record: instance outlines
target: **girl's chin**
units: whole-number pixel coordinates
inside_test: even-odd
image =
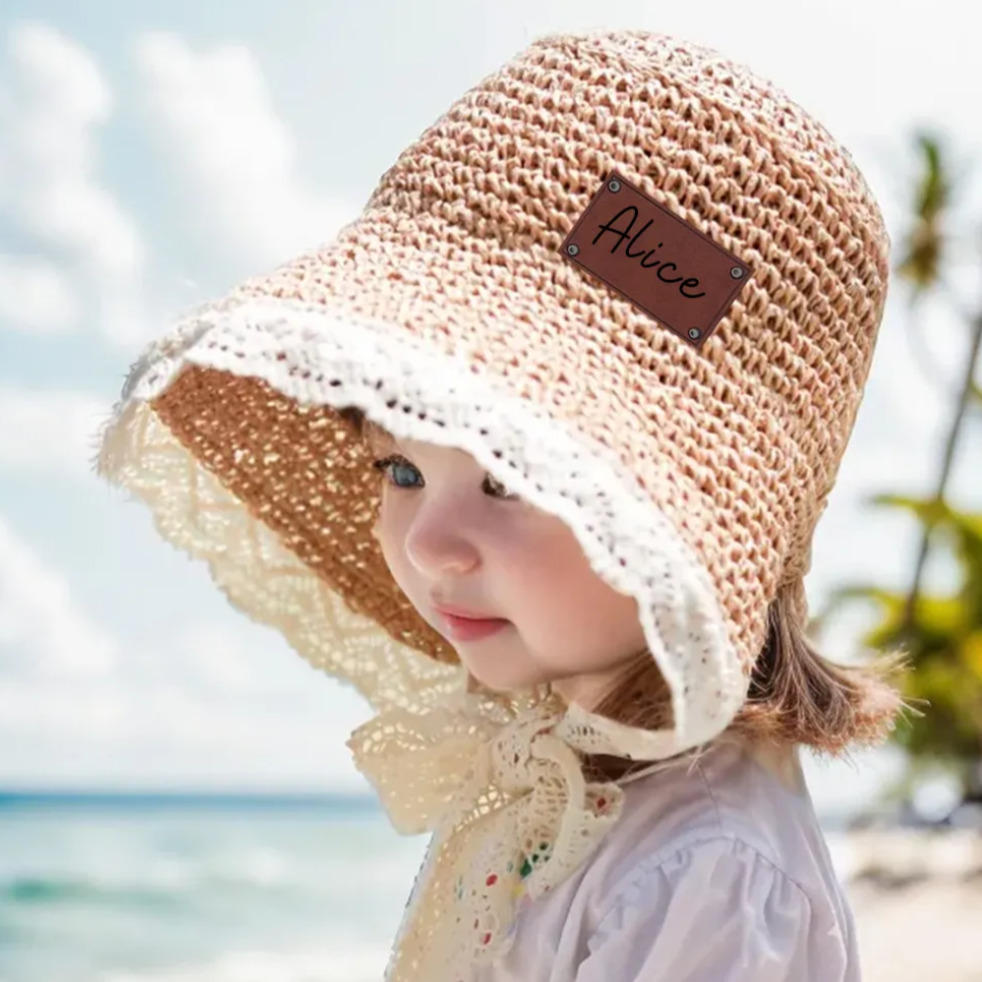
[[[531,689],[550,681],[549,677],[543,677],[540,673],[533,671],[525,671],[506,672],[488,670],[488,666],[476,665],[473,658],[465,659],[462,656],[461,660],[475,680],[485,687],[496,693],[505,694]]]

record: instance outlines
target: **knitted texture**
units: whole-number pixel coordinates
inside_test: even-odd
[[[381,491],[369,448],[345,426],[336,410],[353,404],[396,436],[462,448],[512,491],[567,522],[596,573],[638,602],[644,636],[672,694],[673,727],[655,731],[625,726],[572,704],[554,725],[568,746],[656,761],[701,745],[722,733],[745,700],[751,670],[767,631],[767,607],[782,585],[793,585],[803,617],[811,543],[858,412],[885,303],[889,242],[877,204],[844,147],[778,88],[707,48],[654,33],[599,31],[541,37],[457,100],[386,171],[359,218],[331,240],[187,316],[136,363],[102,438],[98,472],[146,501],[163,537],[207,562],[219,587],[247,615],[277,628],[306,660],[358,688],[386,721],[383,759],[353,743],[365,773],[404,783],[386,807],[397,814],[399,795],[429,800],[439,772],[414,753],[398,771],[386,766],[430,733],[455,734],[436,721],[462,695],[466,674],[450,644],[425,623],[395,584],[372,533]],[[559,254],[559,246],[611,168],[754,269],[712,336],[697,350]],[[440,820],[427,811],[425,827],[439,829],[407,911],[387,979],[459,982],[449,938],[471,962],[506,949],[514,910],[474,884],[489,873],[473,857],[505,858],[514,842],[495,853],[492,836],[460,844],[475,826],[448,803]],[[590,815],[597,791],[568,781],[562,794],[536,797],[534,829],[555,830],[558,815]],[[474,930],[447,933],[440,900],[461,877],[476,905]],[[608,826],[588,821],[575,861],[584,862]],[[501,800],[537,793],[519,781]],[[529,757],[537,729],[518,727]],[[552,865],[551,884],[570,874],[569,863]],[[416,716],[420,729],[387,725]]]

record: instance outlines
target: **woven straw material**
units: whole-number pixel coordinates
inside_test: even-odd
[[[802,600],[814,529],[831,489],[861,400],[886,297],[889,242],[876,202],[846,151],[782,91],[707,48],[645,32],[590,32],[542,37],[466,93],[402,153],[382,178],[358,219],[325,244],[190,314],[137,362],[103,435],[97,470],[146,502],[163,537],[207,562],[216,581],[237,608],[278,629],[309,662],[355,686],[376,707],[389,754],[406,751],[403,786],[386,796],[391,811],[420,790],[426,755],[405,720],[416,716],[427,734],[446,706],[463,697],[467,676],[451,646],[425,623],[394,583],[372,533],[381,489],[369,449],[346,428],[336,409],[354,404],[395,436],[465,449],[510,490],[568,522],[596,573],[638,602],[645,637],[672,694],[673,728],[656,732],[628,727],[571,704],[561,722],[573,745],[655,761],[701,745],[723,732],[746,698],[750,672],[767,633],[767,608],[781,585],[792,584]],[[712,335],[698,351],[561,256],[558,248],[610,169],[616,169],[638,188],[748,264],[755,271]],[[479,924],[465,945],[475,959],[504,949],[511,914],[477,888],[462,901]],[[412,902],[388,978],[440,982],[441,974],[417,974],[435,929]],[[454,880],[443,825],[413,896]],[[589,810],[582,785],[549,799],[545,824]],[[358,739],[351,745],[366,773],[381,774],[379,762]],[[604,829],[590,827],[590,848]]]

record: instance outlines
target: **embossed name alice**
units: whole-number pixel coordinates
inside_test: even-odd
[[[647,196],[615,171],[609,173],[561,246],[561,255],[592,275],[697,348],[709,338],[753,272],[748,265],[660,203]]]

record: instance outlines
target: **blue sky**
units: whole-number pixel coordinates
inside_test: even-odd
[[[904,233],[913,130],[927,124],[948,141],[963,168],[979,155],[977,17],[971,4],[936,0],[925,22],[922,4],[893,3],[886,19],[879,5],[835,2],[789,7],[776,2],[693,2],[674,12],[655,2],[372,2],[78,3],[7,0],[0,15],[0,782],[26,785],[205,786],[316,789],[365,787],[348,760],[343,738],[369,714],[357,695],[306,666],[275,634],[232,611],[204,571],[158,539],[144,510],[97,481],[89,467],[94,429],[111,405],[142,342],[163,332],[175,314],[323,240],[355,215],[398,152],[468,88],[540,33],[584,27],[637,27],[666,31],[720,48],[785,88],[848,145],[881,202],[896,243]],[[903,289],[896,284],[855,436],[819,531],[808,588],[813,606],[846,577],[904,586],[917,540],[905,519],[864,509],[863,497],[880,489],[924,491],[935,467],[948,404],[907,342]],[[954,379],[967,350],[965,333],[947,306],[926,308],[926,347],[943,379]],[[876,754],[858,774],[849,765],[810,767],[816,799],[858,802],[887,763]],[[953,481],[958,502],[976,508],[982,440],[974,426]],[[824,641],[829,654],[849,660],[868,614],[843,619]],[[981,212],[979,178],[969,173],[952,233],[966,235]],[[978,262],[965,247],[952,280],[964,303],[978,302]],[[951,571],[935,562],[928,577],[940,586]]]

